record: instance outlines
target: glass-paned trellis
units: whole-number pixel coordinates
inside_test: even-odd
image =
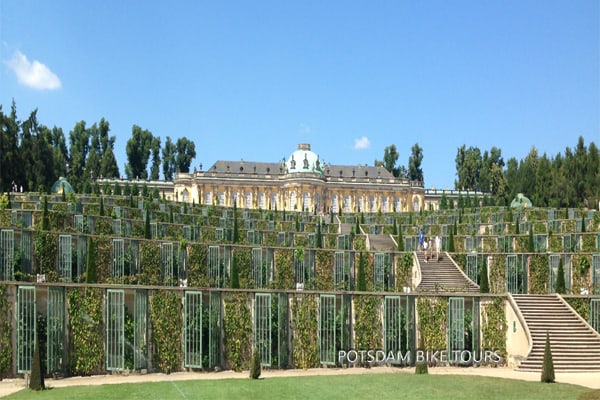
[[[460,297],[450,297],[448,300],[448,358],[451,363],[456,363],[460,362],[460,356],[456,357],[456,353],[453,351],[461,351],[465,350],[464,313],[464,298]]]
[[[475,355],[481,348],[481,332],[480,309],[480,297],[473,297],[472,300],[471,328],[471,334],[470,336],[472,343],[470,343],[470,348]]]
[[[33,272],[33,232],[29,230],[22,230],[21,233],[20,247],[21,267],[22,272],[31,273]]]
[[[48,287],[47,309],[46,342],[46,372],[50,374],[63,371],[65,356],[65,294],[64,287]]]
[[[384,299],[384,350],[386,354],[393,352],[396,362],[406,363],[410,363],[410,359],[403,357],[410,357],[409,335],[407,320],[408,310],[403,310],[402,300],[402,296],[386,296]]]
[[[74,228],[77,232],[82,233],[86,232],[85,231],[85,228],[83,215],[74,215]]]
[[[302,286],[304,288],[308,289],[311,284],[312,280],[314,276],[315,260],[315,251],[311,249],[297,248],[294,252],[294,275],[295,283]]]
[[[175,282],[175,273],[174,269],[175,267],[173,247],[173,243],[169,242],[161,243],[162,274],[164,284],[171,286],[173,286]]]
[[[124,244],[124,240],[121,238],[114,238],[112,241],[111,251],[112,261],[112,278],[118,278],[123,277],[124,273],[125,249]]]
[[[122,226],[121,219],[113,219],[112,222],[112,226],[113,234],[118,235],[122,235]]]
[[[478,260],[478,255],[476,254],[467,254],[466,259],[466,269],[467,275],[473,282],[478,283],[479,279]]]
[[[351,274],[352,266],[352,261],[353,253],[348,251],[336,251],[334,254],[334,290],[352,290],[352,278]]]
[[[418,236],[407,236],[404,238],[405,242],[405,251],[417,251],[419,243]]]
[[[208,273],[209,283],[211,287],[221,287],[222,278],[222,269],[220,257],[220,251],[219,246],[208,246],[208,255],[207,259],[208,265]]]
[[[67,281],[70,281],[72,277],[72,239],[71,235],[59,235],[58,260],[58,273],[59,277]]]
[[[353,348],[352,343],[352,296],[348,294],[344,294],[337,297],[336,322],[336,349],[349,349]]]
[[[14,280],[14,230],[10,229],[4,229],[0,231],[0,280]]]
[[[336,248],[341,250],[345,250],[349,249],[349,237],[346,235],[338,235],[337,238],[337,246]]]
[[[277,366],[280,368],[287,368],[289,364],[290,346],[289,311],[289,301],[288,294],[284,293],[278,293],[277,310]]]
[[[186,291],[184,305],[184,367],[189,368],[202,368],[202,292],[198,291]]]
[[[336,296],[322,294],[319,299],[320,303],[319,310],[319,345],[320,363],[326,365],[335,365],[337,352],[336,345]]]
[[[148,351],[148,292],[144,289],[136,289],[134,297],[134,313],[133,317],[134,321],[134,332],[133,355],[134,369],[137,370],[148,368],[148,361],[147,357]]]
[[[121,371],[124,369],[125,355],[125,298],[124,290],[113,290],[109,289],[106,293],[106,348],[106,369],[109,371]]]
[[[563,264],[563,274],[565,285],[566,292],[569,293],[571,290],[571,255],[569,254],[559,255],[561,254],[550,254],[548,261],[549,268],[548,279],[548,286],[550,294],[556,292],[556,283],[559,265],[562,261]]]
[[[254,282],[255,288],[266,288],[268,285],[270,273],[268,264],[265,257],[263,258],[263,248],[252,248],[252,275]]]
[[[222,292],[212,291],[209,294],[209,315],[208,324],[208,368],[213,368],[221,365],[221,340],[222,318]]]
[[[261,366],[271,367],[271,351],[272,347],[271,342],[272,335],[271,334],[271,294],[257,293],[256,292],[254,302],[254,321],[253,340],[254,348],[259,350],[261,358]]]
[[[600,254],[593,254],[592,257],[592,291],[594,295],[600,294]]]
[[[496,238],[497,246],[497,251],[503,253],[511,252],[513,247],[512,245],[513,239],[512,241],[512,236],[499,236]]]
[[[33,286],[19,286],[17,293],[17,373],[28,373],[31,371],[32,359],[35,345],[37,324],[36,317],[36,288]]]
[[[522,294],[527,293],[527,273],[525,256],[513,254],[506,255],[505,268],[505,284],[506,292],[516,294]]]
[[[534,240],[534,251],[537,252],[545,252],[547,249],[547,235],[545,234],[537,234],[533,236]]]
[[[393,278],[393,255],[384,253],[375,253],[374,256],[373,282],[375,291],[383,291],[388,290],[394,285]]]
[[[600,299],[590,299],[590,309],[589,322],[592,327],[598,332],[600,333]]]

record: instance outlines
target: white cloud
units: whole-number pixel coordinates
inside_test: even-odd
[[[57,75],[54,73],[45,65],[36,60],[30,62],[26,56],[19,51],[17,51],[11,60],[7,61],[6,63],[15,73],[19,82],[24,85],[31,88],[41,90],[52,90],[61,88],[61,82]]]
[[[366,149],[370,148],[370,144],[371,146],[370,140],[365,136],[360,137],[362,138],[355,139],[354,148],[355,149],[359,150]]]

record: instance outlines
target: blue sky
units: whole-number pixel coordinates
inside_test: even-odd
[[[110,122],[111,134],[117,136],[115,151],[122,175],[126,161],[125,147],[134,123],[164,139],[187,136],[196,143],[197,156],[192,165],[208,167],[218,159],[274,162],[290,155],[298,143],[306,143],[329,164],[372,164],[383,157],[384,148],[395,143],[400,154],[399,164],[407,164],[412,145],[418,142],[424,153],[423,167],[426,187],[452,188],[456,177],[455,158],[458,146],[501,147],[504,158],[524,158],[533,146],[551,156],[575,145],[579,136],[600,146],[600,9],[598,1],[217,1],[54,1],[0,0],[0,103],[7,112],[14,98],[21,120],[37,107],[39,121],[48,126],[61,126],[67,136],[79,119],[91,124],[103,117]]]

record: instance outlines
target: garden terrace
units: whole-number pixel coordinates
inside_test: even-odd
[[[346,213],[317,216],[313,213],[239,209],[174,202],[151,195],[49,196],[28,193],[10,195],[10,208],[0,210],[0,280],[2,284],[0,344],[0,373],[8,377],[28,370],[34,335],[45,335],[47,342],[47,368],[65,374],[84,374],[127,369],[170,371],[185,369],[247,368],[251,346],[267,346],[272,359],[263,358],[263,365],[275,368],[332,365],[333,348],[388,348],[388,337],[398,349],[413,349],[419,336],[427,349],[506,349],[508,326],[505,314],[506,294],[549,294],[564,290],[564,298],[597,332],[600,328],[600,214],[578,209],[527,209],[519,211],[501,207],[489,207],[392,214]],[[420,230],[427,236],[440,235],[443,250],[477,286],[485,273],[491,294],[458,292],[414,293],[422,272],[416,258]],[[387,236],[395,249],[372,250],[368,235]],[[175,337],[193,347],[187,354],[184,345],[165,351],[165,341]],[[125,363],[125,350],[144,355],[137,364]],[[94,321],[77,321],[77,315],[94,315]],[[76,359],[92,358],[89,365],[78,366]],[[90,352],[77,357],[80,344]],[[285,355],[276,355],[284,345]],[[78,304],[86,304],[83,311],[77,309]],[[144,356],[149,364],[139,364]]]

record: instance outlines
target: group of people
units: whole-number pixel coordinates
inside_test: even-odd
[[[424,252],[425,260],[426,263],[433,258],[434,246],[435,248],[435,253],[436,259],[438,262],[440,258],[441,242],[439,235],[435,235],[435,239],[430,238],[425,238],[423,232],[420,230],[419,237],[420,250]]]

